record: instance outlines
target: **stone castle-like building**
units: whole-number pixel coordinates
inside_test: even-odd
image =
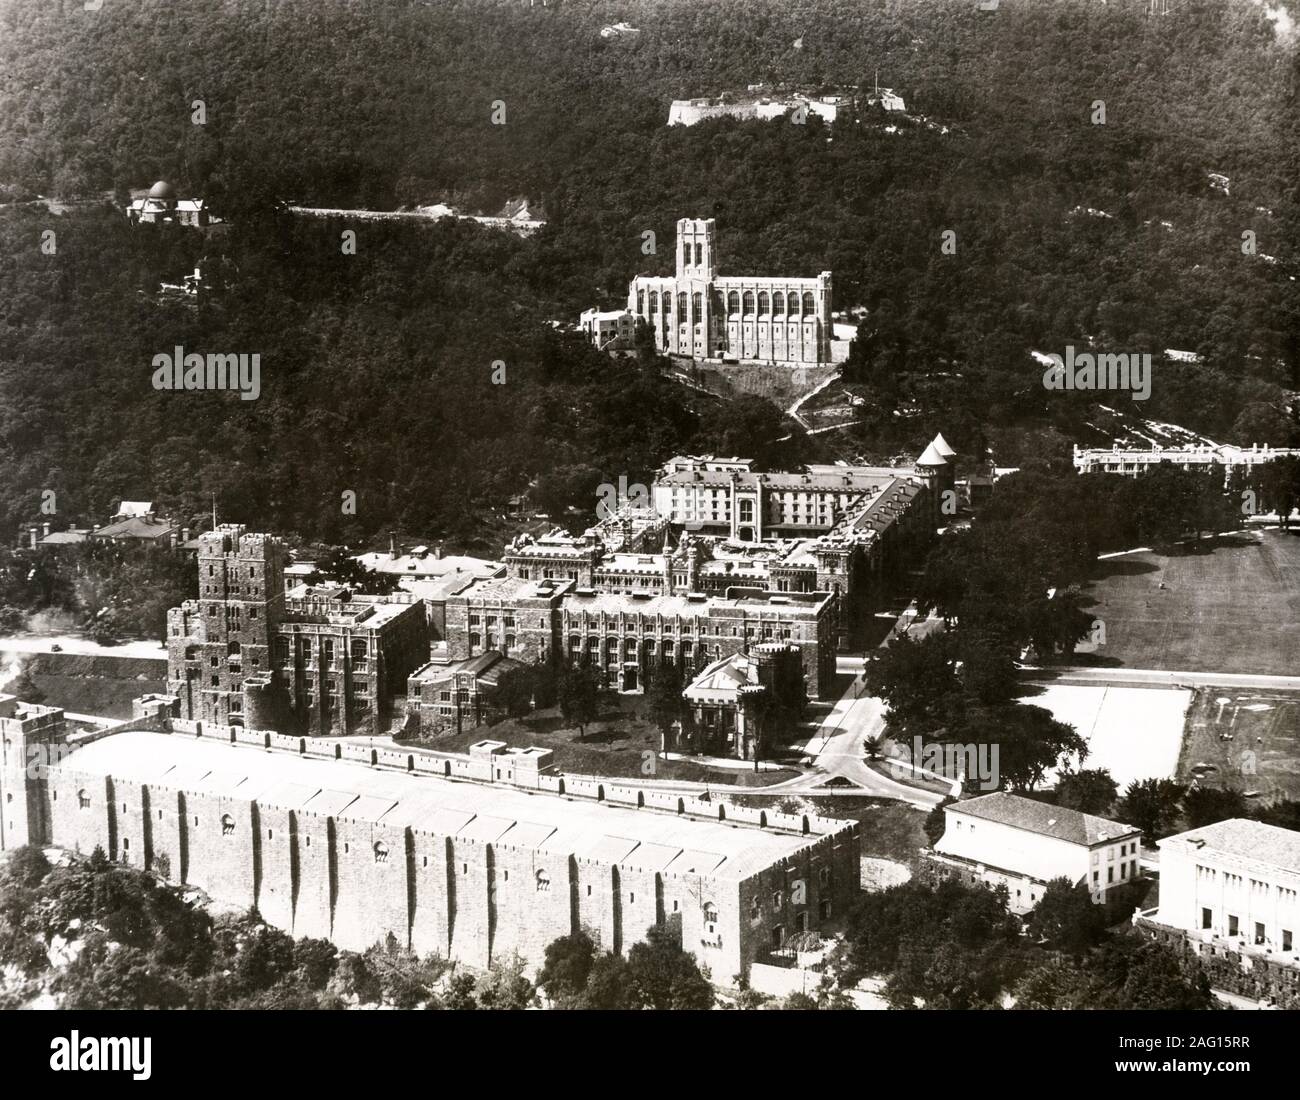
[[[914,464],[897,467],[824,465],[788,472],[757,472],[748,459],[681,455],[667,462],[646,494],[653,507],[625,505],[582,534],[521,535],[507,546],[504,561],[457,573],[448,582],[385,596],[358,595],[336,585],[286,585],[285,550],[279,539],[228,524],[197,539],[198,598],[168,612],[168,693],[177,697],[182,719],[309,734],[386,734],[403,721],[426,735],[482,719],[498,679],[517,665],[556,661],[595,668],[609,690],[640,691],[663,664],[676,664],[688,682],[718,661],[765,643],[778,643],[797,654],[809,699],[825,698],[834,688],[836,652],[853,647],[893,573],[921,553],[953,492],[953,450],[937,435]]]
[[[49,844],[86,854],[100,847],[109,858],[200,889],[219,902],[257,910],[267,922],[296,936],[322,937],[358,952],[376,944],[435,954],[483,969],[518,952],[539,966],[547,943],[582,929],[603,949],[622,953],[654,927],[666,929],[724,985],[799,932],[825,930],[846,912],[859,894],[859,824],[736,806],[594,777],[555,774],[548,749],[507,750],[500,742],[479,742],[466,754],[408,753],[171,717],[176,701],[159,696],[137,700],[137,719],[115,730],[69,735],[61,710],[0,696],[0,849]]]
[[[627,310],[634,320],[643,320],[653,332],[655,347],[666,353],[702,360],[732,359],[782,364],[815,364],[832,362],[831,273],[825,270],[814,278],[722,276],[716,270],[716,224],[714,219],[682,219],[677,222],[676,270],[673,276],[638,276],[630,283]]]
[[[314,733],[386,733],[391,695],[404,693],[407,674],[429,659],[426,609],[416,595],[404,592],[382,597],[354,594],[337,586],[299,586],[286,592],[284,578],[286,551],[281,541],[272,535],[248,533],[242,525],[222,525],[198,539],[199,598],[168,611],[168,692],[179,699],[180,717],[251,728]]]

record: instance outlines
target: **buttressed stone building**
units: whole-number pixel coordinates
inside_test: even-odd
[[[733,359],[786,364],[831,363],[831,305],[832,273],[826,270],[811,278],[738,276],[719,276],[716,267],[716,220],[683,218],[677,222],[676,270],[673,276],[637,276],[630,285],[627,310],[636,318],[645,320],[654,333],[655,346],[664,352],[704,360]]]
[[[383,943],[486,967],[517,952],[539,966],[547,943],[583,929],[605,950],[624,952],[654,927],[667,928],[723,985],[796,932],[825,930],[844,914],[859,892],[858,824],[741,807],[551,770],[549,749],[507,749],[500,742],[482,741],[465,754],[414,753],[175,719],[167,697],[140,700],[138,721],[69,743],[59,709],[18,705],[12,696],[0,696],[2,844],[6,850],[33,842],[88,854],[98,847],[110,858],[201,889],[218,902],[257,909],[266,921],[296,936],[324,937],[352,951]]]

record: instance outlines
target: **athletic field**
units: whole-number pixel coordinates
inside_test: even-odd
[[[1165,552],[1139,551],[1098,562],[1096,577],[1087,590],[1094,602],[1088,610],[1104,625],[1104,641],[1090,657],[1082,657],[1092,646],[1080,645],[1081,662],[1137,668],[1285,675],[1300,675],[1300,533],[1253,530],[1177,547]]]

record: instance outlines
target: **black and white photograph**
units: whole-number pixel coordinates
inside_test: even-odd
[[[1076,1045],[1089,1079],[1246,1076],[1290,1061],[1277,1014],[1300,1009],[1300,11],[1298,0],[0,0],[0,998],[25,1070],[49,1085],[67,1071],[180,1086],[275,1029],[288,1083],[336,1083],[329,1045],[388,1042],[431,1054],[476,1041],[577,1067],[641,1019],[638,1042],[693,1046],[703,1075],[739,1059],[762,1088],[768,1060],[814,1067],[906,1050],[911,1074],[968,1064],[1057,1071]],[[965,1030],[918,1063],[914,1023]],[[320,1052],[299,1079],[290,1034]]]

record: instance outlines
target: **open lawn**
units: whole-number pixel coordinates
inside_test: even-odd
[[[419,744],[431,749],[460,753],[479,740],[494,739],[513,747],[537,746],[552,749],[559,771],[621,777],[705,782],[720,786],[764,786],[798,777],[800,771],[787,769],[755,771],[750,767],[711,767],[689,760],[665,760],[655,754],[661,738],[657,727],[636,714],[642,698],[636,696],[616,696],[603,701],[600,719],[588,725],[581,739],[578,728],[566,725],[556,709],[539,710],[529,716],[444,734]]]
[[[1094,602],[1088,610],[1104,624],[1104,642],[1089,655],[1091,644],[1080,645],[1078,662],[1146,669],[1292,675],[1300,671],[1300,532],[1253,530],[1158,551],[1140,551],[1098,562],[1096,576],[1087,589]]]

